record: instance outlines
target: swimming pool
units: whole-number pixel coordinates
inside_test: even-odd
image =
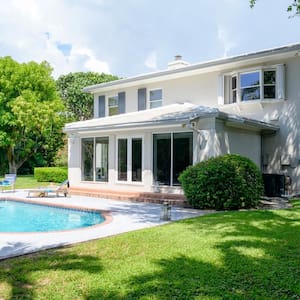
[[[52,206],[9,200],[0,200],[0,232],[44,232],[64,230],[69,230],[91,226],[102,223],[106,219],[98,212],[93,212]]]

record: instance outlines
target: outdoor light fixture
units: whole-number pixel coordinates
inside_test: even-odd
[[[160,219],[164,221],[170,221],[171,219],[171,205],[168,200],[167,202],[166,200],[165,200],[162,205],[161,210],[161,214]]]

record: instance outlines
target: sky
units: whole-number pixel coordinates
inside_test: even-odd
[[[48,61],[52,67],[54,78],[73,72],[89,71],[109,73],[123,78],[166,69],[168,63],[179,53],[188,63],[198,63],[300,42],[300,17],[291,18],[286,9],[293,0],[258,0],[256,6],[251,10],[248,0],[119,0],[0,0],[0,56],[10,56],[18,62],[37,61],[35,62]]]

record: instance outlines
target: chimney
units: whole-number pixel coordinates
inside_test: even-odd
[[[189,63],[183,60],[181,55],[176,55],[174,58],[174,60],[168,63],[168,70],[173,70],[184,67],[190,65]]]

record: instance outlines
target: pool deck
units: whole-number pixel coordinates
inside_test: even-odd
[[[108,212],[108,220],[103,224],[86,228],[67,231],[63,231],[42,233],[0,233],[0,259],[5,259],[11,257],[32,253],[40,250],[59,247],[90,240],[102,238],[127,232],[161,225],[169,222],[160,220],[160,214],[162,206],[160,204],[140,203],[112,200],[82,196],[58,197],[36,198],[27,198],[27,190],[20,191],[0,193],[0,199],[16,199],[33,202],[62,205],[74,208],[81,208],[101,210]],[[172,207],[171,212],[171,219],[172,221],[200,216],[213,212],[211,211],[198,210],[186,208]]]

